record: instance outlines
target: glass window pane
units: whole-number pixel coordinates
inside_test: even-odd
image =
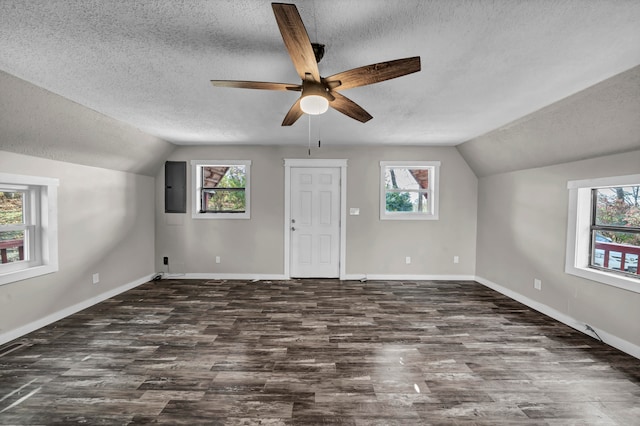
[[[612,187],[595,189],[597,199],[595,215],[595,224],[601,226],[614,226],[640,228],[640,186],[625,186],[621,187]]]
[[[592,258],[592,265],[610,269],[634,273],[638,273],[638,258],[640,254],[640,234],[631,232],[596,231],[594,238]]]
[[[428,194],[423,192],[411,191],[397,192],[394,191],[386,193],[386,212],[413,212],[428,213]]]
[[[24,253],[25,231],[21,230],[19,231],[0,231],[0,263],[5,264],[24,260]]]
[[[203,203],[206,212],[244,213],[246,209],[246,204],[245,191],[242,189],[238,190],[224,189],[218,189],[214,190],[205,190],[203,193]]]
[[[208,166],[202,167],[202,184],[203,188],[244,188],[246,184],[246,166],[242,165],[237,165],[235,166]]]
[[[24,193],[16,191],[0,191],[0,225],[23,224],[24,222]]]
[[[413,169],[398,167],[387,167],[385,170],[385,189],[400,189],[411,190],[428,189],[428,177],[429,169]]]

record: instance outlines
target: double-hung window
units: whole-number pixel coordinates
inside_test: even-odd
[[[640,180],[636,186],[624,186],[593,188],[591,192],[592,196],[592,209],[590,231],[591,242],[590,257],[590,266],[607,270],[635,275],[639,274],[638,267],[638,258],[640,254]]]
[[[440,162],[436,161],[380,161],[380,220],[438,220],[438,186]]]
[[[4,284],[58,271],[57,250],[57,191],[58,181],[54,179],[0,173],[0,284]]]
[[[250,219],[250,173],[251,161],[212,161],[192,160],[193,200],[193,218],[219,218]]]
[[[566,272],[571,274],[634,291],[640,293],[640,277],[638,269],[638,262],[640,255],[640,175],[625,176],[573,181],[568,182],[569,194],[569,203]]]

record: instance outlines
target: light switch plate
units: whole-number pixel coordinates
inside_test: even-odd
[[[359,208],[350,208],[350,215],[359,215],[360,213],[360,212]]]

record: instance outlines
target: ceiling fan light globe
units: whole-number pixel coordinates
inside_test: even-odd
[[[329,104],[328,100],[324,97],[319,95],[306,95],[308,96],[303,96],[300,102],[300,107],[304,113],[311,115],[317,115],[325,113],[328,110]]]

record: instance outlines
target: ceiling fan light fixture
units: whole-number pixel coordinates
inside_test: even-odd
[[[311,115],[317,115],[325,113],[328,109],[329,103],[327,92],[323,85],[321,84],[309,81],[304,81],[303,86],[300,103],[300,107],[304,113]]]
[[[300,103],[300,107],[304,113],[311,115],[319,115],[325,113],[328,109],[329,105],[329,101],[324,96],[311,94],[302,97]]]

